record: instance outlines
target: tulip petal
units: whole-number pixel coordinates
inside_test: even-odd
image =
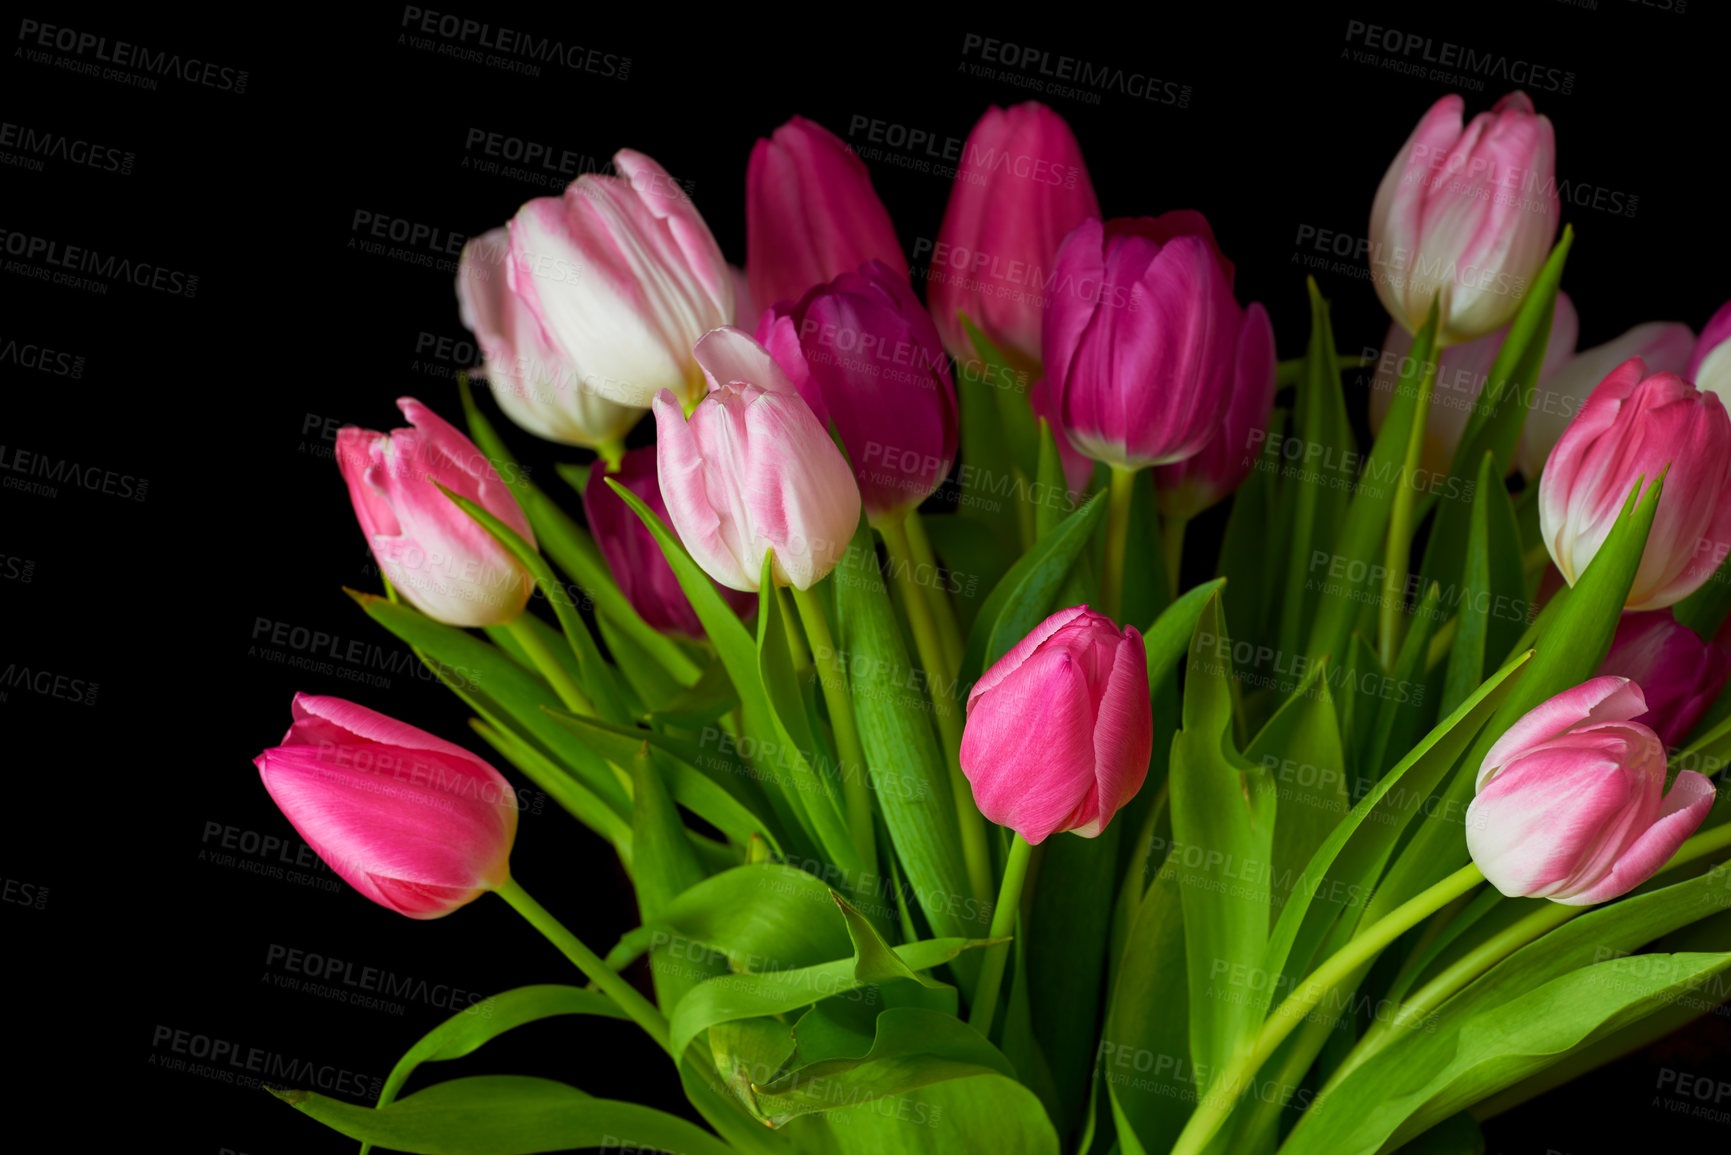
[[[1655,875],[1703,822],[1714,804],[1716,794],[1712,781],[1695,771],[1679,771],[1669,795],[1664,798],[1658,819],[1618,857],[1611,869],[1598,883],[1575,895],[1553,899],[1565,905],[1591,905],[1626,893]]]
[[[1631,720],[1648,710],[1641,687],[1626,678],[1600,675],[1567,690],[1539,704],[1503,733],[1486,754],[1477,775],[1476,789],[1482,791],[1487,781],[1514,753],[1553,739],[1579,725]]]
[[[970,712],[980,697],[997,685],[1027,661],[1046,640],[1063,628],[1088,613],[1088,606],[1083,604],[1058,610],[1039,623],[1022,639],[994,663],[978,680],[969,693],[967,708]]]
[[[1113,660],[1094,722],[1095,789],[1065,822],[1065,828],[1084,837],[1096,837],[1116,813],[1141,789],[1148,771],[1153,741],[1146,654],[1142,635],[1133,627],[1127,627],[1120,643],[1114,647]]]

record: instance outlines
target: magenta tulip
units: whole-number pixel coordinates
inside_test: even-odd
[[[1188,520],[1235,491],[1251,472],[1271,417],[1276,389],[1277,366],[1273,330],[1263,306],[1253,303],[1246,311],[1240,330],[1229,400],[1219,428],[1197,454],[1173,464],[1155,467],[1156,504],[1163,515]]]
[[[504,624],[522,612],[534,584],[529,572],[491,534],[440,491],[440,485],[484,508],[533,545],[535,537],[516,499],[491,462],[466,436],[414,399],[404,397],[397,404],[413,427],[384,434],[347,425],[337,432],[336,456],[358,520],[382,572],[410,603],[430,617],[447,624],[468,627]]]
[[[650,531],[605,480],[610,479],[630,490],[666,522],[669,514],[661,493],[656,466],[657,450],[653,445],[627,451],[616,471],[607,474],[599,465],[591,469],[582,497],[586,519],[613,577],[633,608],[653,628],[695,640],[704,637],[703,627]],[[751,596],[721,586],[723,597],[739,616],[748,617],[757,604]]]
[[[1486,336],[1511,320],[1549,252],[1559,221],[1559,198],[1554,173],[1555,143],[1552,125],[1522,92],[1513,92],[1462,128],[1463,98],[1453,94],[1440,98],[1424,116],[1383,178],[1375,197],[1370,224],[1370,257],[1376,291],[1393,319],[1413,333],[1423,326],[1433,298],[1440,294],[1439,342],[1448,346]]]
[[[1707,778],[1696,771],[1681,770],[1666,795],[1666,751],[1655,732],[1634,720],[1648,711],[1641,689],[1625,678],[1602,675],[1543,702],[1511,727],[1491,748],[1478,771],[1477,794],[1466,814],[1466,840],[1473,859],[1490,883],[1504,896],[1546,898],[1565,905],[1589,905],[1620,896],[1653,876],[1700,825],[1713,805],[1715,789]]]
[[[615,446],[643,414],[644,408],[626,403],[632,394],[609,389],[606,379],[585,380],[574,362],[552,341],[540,321],[509,285],[510,231],[500,227],[472,239],[464,246],[456,284],[463,323],[473,332],[485,359],[487,380],[502,411],[520,427],[548,440],[594,449]]]
[[[809,290],[796,304],[781,303],[762,316],[756,338],[770,350],[822,424],[833,423],[851,461],[865,508],[873,524],[898,521],[942,484],[955,458],[957,438],[957,406],[947,358],[930,317],[903,277],[878,261]]]
[[[694,559],[716,582],[735,590],[757,592],[765,552],[774,550],[773,574],[777,582],[806,590],[833,570],[852,540],[861,510],[860,492],[845,458],[769,351],[742,330],[727,326],[705,336],[694,349],[712,388],[687,418],[671,391],[656,395],[655,404],[659,480],[672,526]]]
[[[1710,319],[1694,345],[1686,365],[1681,371],[1685,378],[1701,389],[1714,392],[1724,401],[1731,401],[1731,302],[1727,302]]]
[[[1477,407],[1495,361],[1510,331],[1507,326],[1492,334],[1443,349],[1438,355],[1421,456],[1422,469],[1446,478],[1463,432]],[[1551,400],[1543,385],[1563,368],[1573,354],[1578,335],[1579,317],[1567,293],[1558,293],[1540,376],[1541,387],[1530,395],[1531,403],[1524,428],[1531,431],[1539,422],[1541,404],[1567,409],[1563,424],[1578,410],[1578,402]],[[1402,370],[1411,367],[1412,334],[1397,322],[1391,324],[1375,365],[1370,402],[1370,422],[1373,433],[1380,430],[1398,388]],[[1561,432],[1560,426],[1545,445],[1546,453]],[[1511,392],[1505,404],[1518,404],[1528,398],[1515,399]],[[1528,434],[1523,433],[1523,452]]]
[[[754,146],[747,171],[747,276],[752,300],[759,310],[799,299],[810,288],[877,259],[905,279],[909,270],[889,215],[873,189],[866,166],[845,143],[823,127],[802,117],[795,117]]]
[[[341,877],[370,900],[417,920],[441,917],[508,881],[510,855],[519,819],[517,797],[508,781],[493,767],[462,748],[402,722],[340,698],[297,694],[292,704],[293,723],[280,745],[254,759],[267,791],[305,842]]]
[[[1731,672],[1731,654],[1715,641],[1705,641],[1691,629],[1676,622],[1669,611],[1622,614],[1609,652],[1597,673],[1624,677],[1641,686],[1649,711],[1632,719],[1653,729],[1668,748],[1677,746],[1719,694]]]
[[[1152,218],[1087,221],[1070,234],[1059,250],[1043,331],[1046,370],[1065,431],[1077,450],[1123,470],[1170,464],[1195,455],[1220,429],[1233,394],[1243,313],[1232,296],[1233,267],[1218,251],[1207,222],[1198,213],[1183,211]]]
[[[1636,326],[1611,341],[1567,358],[1557,369],[1543,372],[1538,386],[1532,393],[1515,463],[1529,480],[1539,476],[1550,453],[1599,383],[1618,367],[1632,358],[1641,358],[1649,374],[1682,372],[1695,337],[1685,324],[1650,321]],[[1546,365],[1552,360],[1547,350]]]
[[[1636,357],[1619,366],[1598,385],[1552,451],[1541,476],[1539,495],[1541,533],[1550,556],[1571,586],[1576,584],[1608,535],[1639,477],[1650,485],[1666,470],[1663,493],[1625,609],[1654,610],[1676,603],[1705,583],[1725,556],[1731,539],[1731,421],[1717,396],[1699,391],[1672,372],[1649,375],[1643,362]]]
[[[624,149],[613,158],[621,177],[584,173],[558,197],[537,197],[524,204],[510,224],[509,284],[575,369],[576,377],[602,396],[645,409],[656,392],[667,388],[686,402],[702,394],[703,379],[691,356],[692,346],[705,331],[728,322],[734,315],[732,275],[712,235],[683,188],[650,157]]]
[[[973,128],[965,144],[930,263],[927,298],[946,348],[961,362],[977,356],[957,317],[963,313],[1000,349],[1027,369],[1041,361],[1043,313],[1049,276],[1062,240],[1084,221],[1101,217],[1098,202],[1076,139],[1064,119],[1043,104],[1029,102],[1006,109],[991,107]]]
[[[1050,615],[984,673],[969,694],[960,761],[982,815],[1036,845],[1059,831],[1094,838],[1140,789],[1147,773],[1154,741],[1144,640],[1134,626],[1120,630],[1111,619],[1078,605]]]

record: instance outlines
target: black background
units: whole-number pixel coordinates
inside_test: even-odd
[[[65,676],[60,697],[11,688],[0,702],[5,758],[0,919],[9,1002],[30,1026],[8,1041],[13,1101],[82,1103],[60,1123],[71,1147],[109,1127],[180,1152],[340,1152],[353,1145],[255,1091],[151,1065],[159,1026],[377,1077],[448,1010],[420,1000],[395,1015],[275,987],[272,946],[316,953],[477,994],[574,976],[551,948],[493,898],[428,924],[392,916],[345,888],[331,891],[212,862],[225,830],[296,841],[248,761],[283,734],[293,691],[346,695],[485,752],[447,692],[403,667],[383,690],[260,657],[259,622],[395,646],[339,590],[379,588],[325,439],[337,424],[401,425],[392,400],[408,393],[458,420],[452,360],[416,352],[423,334],[462,341],[451,272],[360,252],[360,210],[466,236],[502,224],[525,198],[559,190],[464,167],[470,130],[499,133],[602,162],[623,145],[646,151],[688,186],[730,260],[744,261],[744,171],[752,142],[798,112],[865,146],[856,117],[962,139],[983,109],[1040,93],[967,73],[969,32],[1157,77],[1190,90],[1186,107],[1106,91],[1099,103],[1050,98],[1076,130],[1108,216],[1202,208],[1238,269],[1239,297],[1268,305],[1283,357],[1299,355],[1307,330],[1303,228],[1362,236],[1377,181],[1420,114],[1452,86],[1352,60],[1349,21],[1377,24],[1541,65],[1572,91],[1532,90],[1558,131],[1558,176],[1621,207],[1563,206],[1579,237],[1564,281],[1580,312],[1582,348],[1655,318],[1701,325],[1727,295],[1721,121],[1726,20],[1708,4],[1517,2],[1487,7],[1311,6],[1303,14],[1222,2],[1122,16],[1088,6],[1058,6],[1036,23],[1006,18],[938,19],[853,7],[634,14],[636,23],[603,22],[582,6],[543,10],[445,6],[454,13],[630,58],[626,79],[546,65],[533,79],[400,44],[401,7],[343,12],[238,5],[217,21],[39,7],[23,16],[247,71],[244,94],[163,76],[151,92],[29,60],[15,19],[0,76],[4,120],[133,153],[130,174],[54,160],[1,167],[5,230],[197,274],[192,298],[118,282],[100,294],[5,272],[0,338],[83,357],[79,376],[0,362],[5,397],[0,444],[148,483],[142,501],[62,483],[53,497],[0,489],[0,661]],[[1731,1130],[1656,1106],[1661,1069],[1731,1079],[1723,1013],[1488,1125],[1492,1153],[1605,1151],[1615,1131],[1723,1146]],[[518,1071],[678,1109],[667,1063],[627,1026],[567,1019],[521,1029],[465,1063],[463,1072]],[[513,873],[594,948],[604,951],[635,919],[630,894],[610,853],[550,803],[522,822]],[[950,185],[940,175],[878,160],[869,167],[908,251],[935,235]],[[1366,279],[1322,271],[1342,349],[1377,345],[1388,323]],[[509,440],[549,491],[568,495],[551,466],[579,455],[507,427]],[[1473,114],[1514,85],[1494,78],[1465,96]]]

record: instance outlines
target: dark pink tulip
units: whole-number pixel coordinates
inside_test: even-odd
[[[1150,218],[1087,221],[1068,236],[1059,251],[1042,334],[1047,371],[1066,433],[1075,448],[1097,460],[1125,470],[1175,463],[1194,455],[1219,431],[1233,393],[1243,312],[1232,295],[1232,266],[1221,254],[1202,215],[1186,211]]]
[[[293,723],[279,746],[265,751],[254,760],[268,793],[303,839],[341,877],[368,898],[400,914],[419,919],[439,918],[506,882],[517,823],[517,798],[508,781],[488,764],[462,748],[402,722],[340,698],[297,694],[292,704]]]
[[[1078,605],[1053,613],[986,671],[970,692],[959,760],[983,815],[1035,845],[1058,831],[1095,837],[1144,784],[1152,749],[1152,721],[1144,641],[1134,626],[1121,630],[1109,618]]]
[[[1704,820],[1716,796],[1711,782],[1697,771],[1681,770],[1665,795],[1666,751],[1655,732],[1635,720],[1648,711],[1641,689],[1626,678],[1602,675],[1544,701],[1503,734],[1487,754],[1478,772],[1477,793],[1466,814],[1468,851],[1489,882],[1503,895],[1545,898],[1566,905],[1589,905],[1620,896],[1653,876]]]
[[[1731,654],[1716,642],[1705,641],[1691,629],[1676,622],[1670,610],[1622,615],[1610,650],[1598,673],[1626,677],[1642,688],[1649,711],[1632,719],[1653,729],[1667,747],[1676,747],[1722,690],[1731,671]]]
[[[381,570],[407,601],[430,617],[450,625],[469,627],[503,624],[522,612],[534,584],[527,570],[491,534],[442,493],[435,481],[495,515],[533,546],[535,537],[516,499],[491,462],[466,436],[414,399],[404,397],[397,404],[413,427],[384,434],[347,425],[337,432],[336,456],[358,519]]]
[[[955,458],[957,439],[957,405],[948,361],[931,319],[903,277],[876,260],[808,291],[795,305],[784,302],[762,315],[755,337],[771,351],[822,423],[833,423],[852,462],[864,506],[873,524],[898,521],[942,484]]]
[[[1685,378],[1704,390],[1709,390],[1719,395],[1722,400],[1731,398],[1731,302],[1727,302],[1710,319],[1695,344],[1686,367],[1681,370]]]
[[[759,310],[800,298],[810,288],[876,259],[906,279],[909,269],[888,213],[875,192],[865,165],[848,145],[817,123],[797,116],[754,145],[747,172],[747,275],[751,300]]]
[[[1156,467],[1155,490],[1158,507],[1163,515],[1191,518],[1236,490],[1253,468],[1271,416],[1276,389],[1277,366],[1273,332],[1267,314],[1259,303],[1248,307],[1240,331],[1230,397],[1219,429],[1197,454],[1173,464]]]
[[[1086,220],[1101,217],[1098,202],[1076,139],[1064,119],[1043,104],[1029,102],[1006,109],[991,107],[974,127],[965,144],[943,221],[931,257],[927,299],[946,347],[960,362],[973,359],[976,354],[957,317],[962,312],[997,346],[1026,367],[1040,363],[1045,286],[1063,238]]]
[[[653,536],[622,498],[604,482],[608,478],[620,483],[648,505],[664,522],[670,521],[666,504],[662,497],[656,468],[657,450],[653,445],[627,451],[617,471],[607,474],[599,463],[591,470],[582,496],[587,522],[616,582],[633,607],[652,628],[694,639],[704,637],[704,629]],[[737,614],[746,618],[755,607],[756,597],[717,585],[718,590]]]
[[[1667,469],[1663,493],[1625,609],[1656,610],[1680,601],[1707,581],[1731,547],[1731,418],[1716,395],[1700,392],[1673,372],[1648,375],[1644,362],[1635,357],[1614,370],[1598,385],[1554,448],[1541,475],[1539,497],[1541,534],[1554,562],[1573,587],[1601,547],[1639,477],[1650,485]]]

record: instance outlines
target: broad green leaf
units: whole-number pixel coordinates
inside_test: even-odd
[[[966,651],[961,669],[963,678],[971,680],[987,669],[1050,613],[1053,598],[1105,512],[1107,495],[1102,492],[1093,497],[1024,555],[1004,575],[983,606],[968,637]]]
[[[988,1152],[992,1155],[1059,1155],[1059,1139],[1036,1096],[1020,1083],[1000,1075],[991,1074],[942,1082],[910,1092],[826,1113],[823,1118],[828,1122],[838,1155],[956,1155],[961,1152]]]
[[[1014,389],[998,387],[991,390],[995,402],[998,426],[1011,460],[1024,476],[1030,478],[1037,476],[1038,436],[1035,417],[1024,393]],[[961,321],[963,329],[991,380],[1008,383],[1017,379],[1018,373],[1001,350],[963,314]]]
[[[1367,701],[1361,704],[1363,709],[1374,709],[1375,717],[1365,751],[1363,769],[1367,776],[1379,777],[1394,752],[1408,749],[1429,716],[1430,699],[1424,679],[1426,654],[1439,616],[1440,590],[1434,583],[1427,590],[1416,611],[1388,677],[1372,681],[1373,695],[1365,692],[1365,683],[1353,683],[1349,691],[1363,698],[1375,697],[1374,707]]]
[[[953,593],[958,626],[965,638],[977,618],[987,597],[1015,559],[1014,555],[1006,556],[1004,545],[988,523],[970,516],[923,516],[923,523],[934,549],[959,586]]]
[[[1481,461],[1474,497],[1464,564],[1452,607],[1457,624],[1450,652],[1440,710],[1447,714],[1481,681],[1487,655],[1493,658],[1508,652],[1526,626],[1529,606],[1526,596],[1520,537],[1512,506],[1500,480],[1492,471],[1494,460],[1488,451]]]
[[[631,764],[634,793],[633,841],[634,855],[633,883],[640,919],[647,924],[660,917],[665,907],[706,876],[687,838],[687,832],[645,742],[640,744]],[[658,1006],[673,1006],[695,983],[720,972],[720,960],[706,955],[693,959],[687,951],[673,955],[664,944],[652,945],[649,954]]]
[[[1234,590],[1231,606],[1227,608],[1226,622],[1233,637],[1257,642],[1277,632],[1269,625],[1279,577],[1269,559],[1285,558],[1284,547],[1280,539],[1283,527],[1276,518],[1278,480],[1283,467],[1279,451],[1286,439],[1289,411],[1282,408],[1273,411],[1262,444],[1246,451],[1257,454],[1253,470],[1234,495],[1221,546],[1218,571]]]
[[[1231,739],[1231,642],[1225,635],[1219,592],[1211,596],[1199,619],[1190,654],[1184,694],[1182,727],[1173,743],[1169,778],[1173,841],[1172,865],[1184,910],[1190,994],[1190,1055],[1198,1067],[1216,1072],[1260,1025],[1260,1017],[1249,1003],[1210,996],[1218,966],[1252,966],[1264,955],[1269,931],[1270,881],[1266,865],[1271,861],[1276,813],[1275,783],[1268,769],[1239,755]]]
[[[392,1150],[423,1155],[523,1155],[625,1144],[683,1155],[730,1155],[734,1148],[683,1119],[632,1103],[594,1098],[564,1083],[523,1076],[477,1076],[443,1082],[381,1108],[364,1107],[303,1090],[271,1091],[273,1095],[342,1134]]]
[[[1138,906],[1124,949],[1124,963],[1118,969],[1105,1026],[1099,1046],[1099,1064],[1125,1149],[1162,1153],[1171,1149],[1191,1112],[1191,1102],[1201,1089],[1189,1042],[1189,1008],[1184,917],[1177,874],[1169,859],[1163,859]]]
[[[735,867],[698,882],[666,905],[654,922],[638,928],[620,941],[631,950],[610,952],[607,961],[618,969],[654,942],[679,940],[681,950],[697,953],[716,952],[737,972],[759,972],[809,966],[845,956],[853,947],[843,921],[835,919],[832,889],[816,876],[786,864],[764,862]]]
[[[1125,549],[1125,573],[1120,620],[1127,623],[1151,620],[1169,604],[1175,580],[1167,574],[1154,483],[1154,470],[1139,470],[1134,480]],[[1101,545],[1098,554],[1090,553],[1089,557],[1104,556],[1104,517],[1094,535]]]
[[[1041,417],[1038,421],[1038,439],[1039,447],[1036,481],[1040,497],[1035,503],[1035,541],[1044,540],[1058,525],[1064,516],[1072,512],[1071,499],[1054,429]]]
[[[956,379],[959,410],[960,484],[960,515],[990,528],[986,545],[1005,566],[1016,556],[1021,539],[1014,452],[1005,431],[998,396],[1004,382],[993,377],[991,367],[981,363],[963,366]],[[963,315],[963,326],[972,327]]]
[[[738,706],[739,698],[721,661],[711,661],[704,668],[698,680],[662,708],[652,710],[651,721],[690,728],[709,726]]]
[[[602,640],[617,667],[624,684],[620,689],[634,698],[641,708],[632,710],[632,717],[641,717],[661,710],[691,694],[691,689],[683,685],[659,665],[635,639],[605,615],[597,615],[595,620]]]
[[[728,1089],[739,1101],[739,1105],[761,1124],[768,1125],[757,1108],[752,1086],[772,1080],[790,1058],[794,1044],[786,1024],[776,1019],[760,1018],[717,1024],[708,1030],[708,1041],[716,1069]]]
[[[510,726],[561,765],[573,771],[588,789],[614,806],[622,816],[629,813],[630,800],[621,782],[594,753],[561,727],[543,709],[560,709],[563,705],[542,680],[533,676],[497,649],[462,630],[432,620],[411,607],[357,591],[347,591],[370,617],[405,642],[454,669],[470,671],[471,680],[483,688],[488,699],[507,713]]]

